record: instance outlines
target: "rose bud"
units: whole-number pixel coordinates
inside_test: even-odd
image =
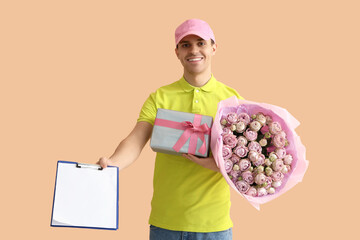
[[[267,185],[263,186],[267,189],[271,187],[272,182],[272,178],[270,177],[266,177],[265,183],[263,183]]]
[[[268,194],[274,194],[275,192],[275,188],[271,187],[267,189]]]
[[[287,167],[288,173],[291,169],[291,166],[289,165],[285,165]]]
[[[247,159],[241,159],[239,163],[240,171],[244,171],[248,170],[251,166],[251,162]]]
[[[262,148],[260,144],[259,143],[255,141],[251,141],[248,145],[248,149],[251,151],[258,151],[256,152],[260,153],[262,152]]]
[[[272,144],[276,147],[279,148],[283,148],[285,146],[285,142],[286,140],[283,136],[276,134],[278,135],[273,136],[272,140]]]
[[[243,180],[241,176],[239,176],[237,180],[239,181]]]
[[[289,143],[287,139],[285,139],[285,146],[286,148],[289,144]]]
[[[230,158],[230,159],[234,164],[239,162],[240,160],[240,159],[237,155],[233,154]]]
[[[261,147],[265,147],[267,144],[267,140],[264,138],[260,140],[259,143]]]
[[[243,121],[245,124],[246,125],[250,123],[250,116],[246,113],[240,113],[238,116],[238,120],[241,121]]]
[[[244,133],[242,132],[246,129],[246,125],[243,121],[239,121],[239,122],[235,124],[235,128],[236,127],[234,131],[238,132],[239,133]]]
[[[267,166],[271,166],[272,164],[272,163],[268,158],[266,159],[265,160],[265,165]]]
[[[267,126],[269,126],[269,130],[271,134],[275,134],[279,133],[282,129],[280,123],[278,122],[272,122]]]
[[[267,194],[267,190],[265,188],[261,187],[257,189],[258,195],[257,193],[257,197],[260,197],[268,195]]]
[[[266,167],[265,169],[265,173],[267,176],[271,176],[273,173],[273,171],[271,167]]]
[[[229,124],[233,124],[238,122],[238,115],[236,113],[232,112],[230,113],[228,113],[226,117],[226,119]]]
[[[283,159],[286,155],[286,152],[285,148],[278,148],[275,150],[275,154],[277,155],[279,159]]]
[[[220,125],[226,126],[228,122],[227,122],[226,118],[222,118],[220,122],[222,124]]]
[[[291,164],[293,160],[293,159],[292,155],[288,154],[284,157],[284,163],[287,165],[291,165]]]
[[[256,169],[257,173],[263,173],[264,171],[264,166],[258,166]]]
[[[223,138],[223,143],[231,148],[234,148],[237,144],[237,137],[233,134],[232,133],[230,134],[224,135]]]
[[[237,145],[242,146],[246,146],[248,142],[248,140],[243,136],[239,136],[238,138]]]
[[[273,152],[272,151],[269,155],[269,159],[272,163],[273,162],[278,158],[276,154]]]
[[[276,159],[272,164],[272,169],[275,171],[281,171],[283,169],[284,165],[283,161],[280,159]]]
[[[268,139],[271,138],[272,134],[271,136],[270,132],[266,132],[264,135],[264,137]]]
[[[277,188],[281,186],[282,182],[280,181],[274,181],[273,183],[272,181],[272,186],[275,188]]]
[[[241,158],[245,157],[247,155],[249,151],[247,147],[243,146],[238,146],[234,149],[234,153]]]
[[[258,113],[260,114],[257,114],[256,119],[259,123],[260,121],[260,123],[263,127],[266,123],[266,118],[262,113]]]
[[[227,159],[227,161],[226,159],[224,163],[225,167],[225,171],[228,173],[232,170],[233,166],[233,162],[231,160]]]
[[[252,187],[248,188],[250,189],[244,194],[255,197],[257,196],[257,192],[256,188]]]
[[[235,184],[236,188],[238,189],[240,193],[245,193],[249,190],[250,186],[246,181],[240,180],[242,181],[237,181]]]
[[[266,180],[266,176],[262,173],[258,173],[255,177],[254,182],[255,180],[255,183],[259,185],[263,184]]]
[[[229,175],[227,176],[231,179],[233,179],[233,176]]]
[[[250,123],[250,129],[253,131],[257,132],[259,131],[261,127],[261,123],[255,120],[254,121]]]
[[[251,172],[253,172],[254,168],[252,167],[250,167],[249,170]]]
[[[233,167],[234,172],[235,171],[239,171],[240,169],[239,165],[238,164],[234,164]]]
[[[241,173],[241,176],[243,180],[250,184],[253,184],[254,182],[254,177],[251,171],[245,171]]]
[[[256,119],[256,115],[254,114],[252,115],[251,116],[252,119]]]
[[[232,131],[235,131],[236,129],[236,125],[234,124],[233,123],[230,127],[231,132]]]
[[[232,153],[231,148],[225,145],[223,145],[222,153],[223,157],[225,160],[230,158],[232,155]]]
[[[288,168],[284,165],[283,169],[280,171],[284,174],[286,174],[288,172]]]
[[[272,121],[272,117],[267,115],[266,118],[266,123],[267,125],[271,123]]]
[[[256,131],[252,131],[249,127],[244,133],[244,137],[245,136],[247,140],[252,141],[256,140],[258,135]]]

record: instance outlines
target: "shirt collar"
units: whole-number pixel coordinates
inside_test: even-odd
[[[198,89],[205,91],[206,92],[210,92],[214,90],[215,89],[216,81],[217,81],[214,77],[212,73],[211,76],[211,77],[206,84],[201,87],[197,87],[193,86],[186,81],[184,77],[182,77],[179,81],[180,86],[182,87],[185,92],[195,91],[193,90]]]

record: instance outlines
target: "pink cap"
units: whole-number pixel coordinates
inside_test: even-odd
[[[213,39],[214,43],[215,42],[215,38],[212,30],[208,24],[204,21],[199,19],[189,19],[184,22],[179,26],[176,28],[175,33],[175,40],[176,46],[181,40],[181,39],[188,35],[189,35],[193,34],[198,36],[205,40]]]

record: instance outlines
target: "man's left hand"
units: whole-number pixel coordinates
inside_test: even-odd
[[[214,157],[212,156],[205,158],[199,158],[191,154],[182,154],[182,156],[204,167],[217,172],[220,172],[220,170],[217,166]]]

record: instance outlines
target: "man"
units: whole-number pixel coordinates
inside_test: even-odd
[[[230,207],[230,192],[229,187],[219,171],[212,155],[207,158],[199,158],[190,154],[179,156],[161,153],[157,153],[156,158],[153,183],[154,189],[153,198],[151,204],[152,208],[149,221],[150,227],[150,240],[193,239],[208,239],[227,240],[232,239],[232,222],[229,215]],[[103,167],[110,165],[117,165],[121,170],[128,166],[137,159],[146,143],[150,138],[156,114],[157,109],[161,108],[194,113],[215,117],[218,102],[235,95],[239,98],[243,98],[235,90],[217,81],[212,74],[211,67],[212,58],[216,52],[217,46],[213,32],[207,23],[198,19],[189,19],[180,25],[175,32],[175,52],[184,69],[183,78],[173,83],[162,87],[150,95],[142,107],[136,126],[129,135],[119,145],[110,158],[101,158],[98,163]]]

